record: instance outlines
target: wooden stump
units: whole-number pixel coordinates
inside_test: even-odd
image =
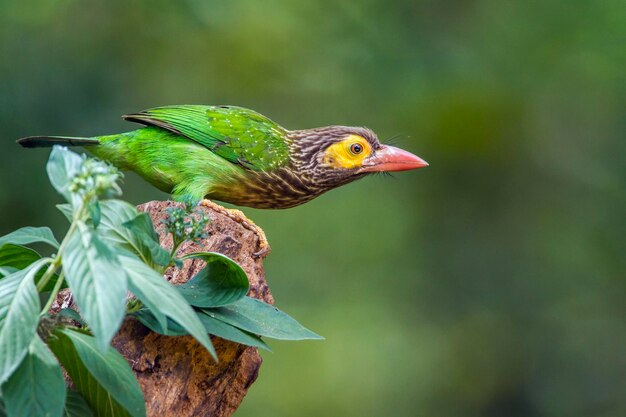
[[[230,416],[237,409],[251,384],[256,380],[262,360],[256,348],[249,347],[211,336],[220,362],[215,362],[208,352],[190,336],[168,337],[153,333],[135,319],[127,318],[111,344],[127,359],[136,375],[145,397],[148,417],[174,417]],[[203,205],[212,220],[207,229],[209,237],[201,242],[203,246],[187,243],[180,246],[179,255],[197,251],[210,251],[222,253],[237,262],[247,273],[250,283],[250,290],[248,295],[273,304],[273,299],[266,282],[262,262],[265,254],[258,256],[259,246],[265,238],[260,230],[239,211],[226,209],[207,200]],[[163,246],[172,248],[172,236],[165,236],[164,227],[161,222],[166,216],[165,209],[180,205],[171,201],[153,201],[137,207],[150,215],[158,232]],[[204,267],[204,262],[197,259],[185,261],[182,270],[170,268],[164,277],[174,284],[180,284],[187,281]],[[59,294],[57,309],[67,298],[67,294]]]

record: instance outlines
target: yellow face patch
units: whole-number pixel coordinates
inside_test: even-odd
[[[345,139],[328,147],[325,152],[322,160],[323,164],[336,169],[351,169],[361,167],[363,160],[370,156],[372,149],[368,141],[362,137],[357,135],[348,135]]]

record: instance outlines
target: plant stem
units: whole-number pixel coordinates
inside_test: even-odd
[[[172,249],[170,253],[170,260],[169,264],[163,267],[158,271],[161,275],[165,274],[165,271],[169,268],[176,265],[176,254],[181,245],[186,241],[184,239],[178,242],[177,243],[174,239],[173,241],[173,245]],[[174,237],[173,233],[172,236]]]
[[[61,255],[67,244],[71,236],[78,226],[78,220],[79,216],[75,216],[77,217],[74,217],[69,229],[60,245],[56,258],[58,262],[60,266],[61,259]],[[78,213],[79,215],[82,211],[82,208]]]
[[[56,257],[50,264],[42,277],[39,281],[37,285],[37,289],[40,293],[45,287],[50,279],[51,279],[59,265],[58,265],[56,261]]]
[[[55,284],[46,304],[43,309],[42,308],[41,315],[42,315],[46,314],[50,308],[58,293],[64,280],[64,277],[63,272],[61,272]]]
[[[183,244],[185,240],[183,239],[178,242],[174,241],[173,244],[173,246],[171,252],[171,259],[174,259],[176,256],[176,254],[181,245]]]
[[[53,262],[49,266],[37,285],[37,289],[40,293],[43,290],[56,271],[61,265],[61,257],[69,239],[75,230],[77,226],[77,221],[74,219],[66,235],[63,240],[55,257]]]
[[[37,285],[37,289],[40,293],[45,287],[56,271],[61,265],[62,259],[62,255],[71,237],[78,226],[78,222],[85,208],[85,204],[84,201],[81,207],[73,218],[72,222],[58,250],[53,262],[50,265],[42,277]]]

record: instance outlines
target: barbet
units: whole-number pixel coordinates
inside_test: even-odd
[[[46,147],[58,144],[68,146],[83,146],[90,153],[124,170],[132,170],[161,190],[172,194],[176,200],[198,201],[206,197],[237,205],[269,209],[288,208],[302,204],[332,189],[360,178],[370,173],[408,170],[428,166],[426,162],[414,155],[398,148],[382,144],[371,130],[359,127],[332,126],[302,130],[287,130],[261,114],[241,107],[220,106],[183,105],[154,108],[122,117],[127,120],[142,123],[145,127],[125,133],[87,138],[47,136],[33,136],[20,139],[18,143],[25,147]]]
[[[18,143],[25,147],[46,147],[55,145],[82,146],[90,153],[124,170],[132,170],[161,190],[170,193],[178,201],[199,201],[205,197],[237,205],[268,209],[288,208],[302,204],[325,192],[371,173],[408,170],[428,166],[426,162],[409,152],[381,143],[371,130],[360,127],[332,126],[301,130],[287,130],[261,114],[241,107],[229,106],[182,105],[159,107],[124,116],[126,120],[141,123],[146,127],[124,133],[86,138],[50,136],[33,136],[20,139]]]

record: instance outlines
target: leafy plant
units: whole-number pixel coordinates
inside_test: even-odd
[[[288,340],[317,339],[321,338],[275,307],[246,296],[249,284],[245,272],[234,261],[219,253],[199,252],[177,257],[177,249],[184,241],[204,239],[209,218],[191,206],[171,210],[164,224],[174,243],[171,251],[162,248],[150,217],[118,198],[122,192],[117,183],[121,175],[116,169],[98,160],[82,157],[61,147],[54,147],[46,168],[51,182],[68,203],[57,206],[71,223],[60,244],[48,227],[25,227],[0,238],[0,417],[121,416],[141,417],[146,414],[143,396],[133,373],[125,360],[110,344],[125,316],[131,315],[155,332],[171,336],[190,334],[218,360],[217,355],[208,334],[269,350],[261,336]],[[162,278],[166,268],[181,267],[184,260],[192,258],[202,259],[207,265],[184,285],[174,286]],[[68,285],[79,310],[66,309],[52,315],[49,310],[59,291]],[[45,257],[25,245],[40,243],[50,246],[55,253]],[[66,389],[60,365],[64,366],[76,390]],[[126,299],[129,290],[135,296]]]

